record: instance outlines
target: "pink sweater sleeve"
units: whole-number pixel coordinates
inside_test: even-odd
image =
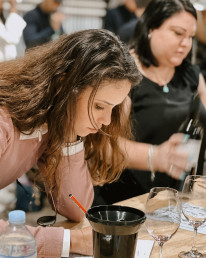
[[[84,150],[78,153],[70,156],[68,161],[68,157],[63,157],[61,165],[61,180],[60,193],[60,197],[57,204],[57,208],[59,213],[69,219],[76,222],[80,222],[85,215],[77,205],[69,198],[69,194],[73,194],[73,195],[81,204],[86,210],[90,208],[93,201],[94,194],[93,190],[93,186],[90,174],[88,170],[87,163],[84,158]]]
[[[40,227],[35,227],[27,226],[30,231],[34,236],[36,240],[37,246],[37,253],[38,253],[37,257],[40,258],[61,258],[61,257],[63,242],[64,229],[61,227],[49,227],[45,228],[38,226]],[[8,224],[9,223],[2,220],[0,220],[0,233]]]

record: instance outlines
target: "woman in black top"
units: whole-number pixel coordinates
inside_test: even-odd
[[[177,132],[180,125],[185,119],[188,113],[193,94],[198,91],[202,103],[201,110],[201,121],[206,126],[206,88],[204,79],[197,66],[193,65],[189,62],[192,45],[192,39],[195,35],[197,18],[196,12],[189,0],[152,0],[139,20],[136,27],[135,34],[131,43],[131,52],[135,59],[137,66],[143,77],[139,86],[134,88],[131,93],[132,107],[132,115],[134,122],[134,131],[137,136],[136,141],[158,145],[165,141],[173,134]],[[146,173],[141,171],[133,170],[126,171],[117,183],[104,186],[97,195],[101,196],[105,202],[110,203],[136,195],[145,193],[155,186],[160,186],[179,187],[179,182],[175,178],[176,167],[172,165],[169,173],[160,173],[156,170],[154,180],[151,180],[151,172]],[[204,160],[205,138],[203,142],[198,166],[202,169]],[[147,167],[151,168],[151,164]]]

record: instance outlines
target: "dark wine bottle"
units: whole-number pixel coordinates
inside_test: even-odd
[[[180,145],[180,149],[184,151],[188,152],[189,156],[188,157],[187,173],[184,174],[187,175],[189,174],[192,175],[196,174],[200,150],[201,145],[204,131],[203,127],[199,119],[200,105],[200,101],[198,93],[195,93],[191,102],[190,110],[188,115],[186,119],[184,120],[179,129],[179,132],[184,133],[188,138],[188,140],[184,143]]]

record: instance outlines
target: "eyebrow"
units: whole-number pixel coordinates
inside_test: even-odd
[[[176,25],[173,26],[170,26],[174,29],[175,28],[183,30],[185,32],[188,30],[180,26]],[[194,31],[194,33],[195,33],[195,32]]]
[[[175,28],[184,30],[185,32],[186,30],[186,29],[182,27],[177,25],[173,25],[173,26],[170,27],[174,29],[175,29]]]
[[[104,100],[96,99],[96,101],[99,101],[109,105],[113,106],[115,105],[109,102]]]

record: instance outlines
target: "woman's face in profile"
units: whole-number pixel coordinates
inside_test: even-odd
[[[172,16],[166,20],[160,27],[151,31],[151,37],[150,41],[151,47],[152,52],[155,57],[160,65],[169,66],[174,67],[180,65],[185,57],[187,56],[191,49],[192,45],[192,39],[195,35],[196,31],[196,21],[195,17],[191,14],[187,12],[183,11],[184,12],[177,13]]]
[[[111,123],[111,119],[112,111],[115,106],[120,105],[124,101],[128,94],[131,88],[131,83],[126,78],[125,80],[111,81],[105,81],[99,86],[88,114],[88,104],[91,93],[93,89],[92,87],[87,87],[85,91],[81,94],[77,102],[76,110],[76,114],[74,128],[75,134],[83,137],[89,134],[93,133],[97,133],[100,128],[104,125],[106,126]]]

